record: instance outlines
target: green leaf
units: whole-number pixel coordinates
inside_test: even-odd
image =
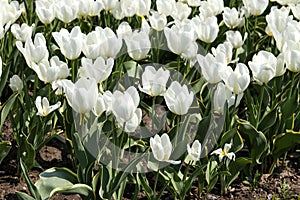
[[[45,171],[40,174],[40,178],[35,185],[38,189],[41,195],[43,200],[49,198],[52,191],[57,188],[62,187],[68,187],[72,186],[78,182],[76,174],[70,170],[66,168],[58,168],[54,167]]]
[[[229,167],[229,171],[231,175],[229,177],[228,175],[227,182],[228,187],[238,176],[243,169],[245,169],[246,166],[252,163],[252,161],[250,159],[242,157],[237,158],[235,161],[234,161],[230,163]]]
[[[286,152],[295,146],[295,145],[300,144],[300,133],[299,131],[297,132],[291,130],[287,130],[287,132],[285,133],[280,134],[274,138],[273,143],[273,148],[271,152],[271,153],[275,159],[279,158],[282,154]]]
[[[277,110],[276,108],[272,110],[265,115],[264,116],[260,122],[258,126],[258,130],[262,131],[263,132],[274,125],[276,123],[277,115]]]
[[[84,168],[88,167],[88,160],[85,150],[84,146],[83,146],[80,138],[77,132],[76,131],[73,135],[73,147],[75,152],[76,158],[77,158],[79,163],[82,168]],[[84,175],[83,176],[84,178]]]
[[[18,96],[18,93],[13,93],[9,98],[4,104],[2,108],[1,109],[1,114],[0,129],[2,129],[2,127],[9,113],[12,106],[15,101],[17,96]]]
[[[0,142],[0,165],[1,163],[6,156],[7,156],[10,151],[11,147],[11,142],[7,141],[4,141]]]
[[[16,191],[16,195],[17,195],[19,199],[26,200],[36,200],[36,199],[32,197],[27,194],[22,192]]]
[[[250,152],[250,156],[257,164],[261,164],[260,159],[261,156],[268,148],[267,140],[265,136],[262,132],[256,130],[254,126],[253,126],[247,121],[243,120],[239,120],[238,131],[245,140]]]
[[[224,147],[225,143],[231,143],[232,141],[232,146],[230,150],[231,151],[236,152],[242,149],[244,145],[244,144],[243,140],[241,136],[238,132],[236,128],[234,128],[226,132],[222,135],[220,146]]]
[[[287,99],[283,104],[281,108],[283,120],[286,120],[290,118],[296,110],[299,104],[298,95],[300,95],[296,92],[294,92],[294,94],[290,97],[292,98]]]
[[[42,199],[38,189],[31,181],[28,175],[28,171],[23,161],[22,160],[21,158],[20,160],[20,165],[25,179],[28,187],[28,189],[30,193],[34,198],[34,199],[39,200],[41,200]]]
[[[6,65],[6,66],[3,71],[1,76],[0,83],[0,98],[2,95],[2,93],[5,86],[7,82],[10,70],[11,65]],[[0,129],[2,127],[2,123],[1,125]]]
[[[69,194],[79,194],[85,196],[85,199],[90,200],[95,199],[94,192],[93,194],[93,190],[90,186],[83,184],[76,184],[74,185],[62,187],[58,187],[52,190],[50,194],[50,198],[51,197],[58,193]]]
[[[149,198],[147,199],[152,199],[150,198],[154,197],[154,193],[152,189],[149,185],[149,183],[145,176],[145,174],[139,174],[135,175],[137,176],[137,181],[139,185],[141,185],[145,192],[147,197]]]

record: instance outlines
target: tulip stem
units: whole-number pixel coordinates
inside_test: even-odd
[[[154,193],[156,193],[156,189],[158,181],[159,173],[160,172],[159,168],[159,164],[158,163],[158,168],[155,178],[154,189]]]
[[[259,107],[257,115],[256,128],[257,128],[261,119],[262,106],[264,97],[264,91],[265,89],[263,84],[261,87],[260,96]]]

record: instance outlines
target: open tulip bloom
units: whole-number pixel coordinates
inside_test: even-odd
[[[56,104],[52,105],[50,105],[48,99],[45,97],[38,96],[36,99],[35,103],[38,111],[37,114],[38,115],[45,117],[46,116],[50,113],[54,111],[55,110],[60,107],[61,103],[62,102],[57,102]]]
[[[188,143],[187,146],[187,148],[188,154],[193,161],[197,161],[200,160],[201,152],[201,147],[202,149],[201,143],[197,140],[195,140],[192,145],[191,147]]]
[[[172,144],[169,137],[165,132],[161,137],[159,135],[155,135],[153,139],[153,137],[150,138],[150,146],[153,153],[155,159],[159,161],[167,162],[173,164],[179,164],[182,162],[180,161],[169,160],[172,152]]]
[[[153,66],[147,66],[145,69],[144,73],[142,75],[142,86],[139,85],[139,90],[151,96],[163,96],[166,90],[166,84],[169,78],[170,74],[171,73],[167,70],[163,70],[163,68],[159,68],[157,71]]]
[[[168,107],[170,111],[178,115],[182,115],[187,114],[190,107],[192,105],[194,94],[192,91],[190,93],[187,86],[185,85],[181,86],[179,82],[175,81],[173,81],[170,86],[167,90],[164,96],[164,98]]]
[[[235,154],[233,152],[229,152],[229,151],[231,148],[232,144],[231,143],[227,143],[225,144],[223,149],[221,148],[218,149],[212,152],[211,155],[218,155],[220,161],[225,157],[229,158],[231,160],[235,160]]]

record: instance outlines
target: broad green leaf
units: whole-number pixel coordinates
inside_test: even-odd
[[[250,159],[242,157],[239,157],[234,161],[230,163],[229,167],[229,171],[231,175],[227,177],[227,185],[229,186],[238,176],[243,169],[247,169],[246,166],[251,164],[253,162]]]
[[[151,187],[150,186],[148,181],[146,177],[145,178],[145,174],[138,174],[136,175],[138,184],[141,185],[145,192],[149,200],[150,199],[154,196],[154,193]]]
[[[290,118],[296,110],[299,104],[299,100],[298,97],[299,93],[298,92],[294,92],[294,94],[290,97],[292,98],[287,99],[283,104],[281,108],[283,120],[286,120]]]
[[[0,142],[0,165],[1,163],[6,156],[7,156],[10,151],[11,147],[11,142],[7,141],[4,141]]]
[[[73,135],[73,147],[75,152],[76,158],[77,158],[79,163],[82,168],[86,168],[88,165],[88,160],[85,150],[84,146],[83,146],[80,138],[77,132],[76,131]]]
[[[58,168],[54,167],[45,171],[40,174],[40,178],[35,185],[38,189],[41,195],[43,200],[49,198],[52,191],[57,188],[62,187],[68,187],[72,186],[78,182],[76,174],[70,170],[66,168]]]
[[[4,104],[2,108],[1,109],[1,114],[0,129],[1,130],[4,123],[9,113],[11,108],[15,101],[17,96],[18,96],[18,93],[13,93],[9,98]]]
[[[279,156],[286,152],[295,146],[295,145],[300,144],[300,133],[299,131],[297,132],[290,130],[289,130],[285,133],[280,134],[274,138],[273,143],[273,148],[271,153],[275,159],[279,158]]]
[[[94,195],[93,190],[90,186],[83,184],[74,184],[74,185],[62,187],[58,187],[52,190],[50,194],[50,198],[51,197],[58,193],[69,194],[79,194],[84,196],[86,198],[84,199],[90,200],[95,199]]]
[[[258,126],[258,130],[262,131],[263,132],[272,126],[276,123],[277,115],[277,110],[276,108],[274,109],[273,110],[269,112],[265,115],[264,116],[260,122]]]
[[[262,163],[260,161],[260,159],[261,155],[266,151],[268,147],[267,140],[265,136],[262,132],[256,130],[254,126],[253,126],[247,121],[243,120],[239,120],[238,131],[245,140],[246,143],[249,148],[250,153],[250,157],[258,164]]]

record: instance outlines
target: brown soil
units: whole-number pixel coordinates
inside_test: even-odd
[[[191,194],[187,194],[186,199],[205,199],[209,200],[222,199],[289,199],[300,199],[300,172],[299,170],[300,154],[293,154],[288,156],[287,160],[285,162],[281,162],[280,166],[276,167],[273,174],[263,174],[258,180],[257,187],[253,189],[247,185],[243,184],[241,180],[234,182],[227,195],[223,196],[218,195],[219,191],[217,187],[215,191],[208,194],[206,194],[200,197],[197,194],[197,187],[192,187]],[[6,121],[3,127],[3,133],[1,137],[5,140],[11,141],[13,146],[8,156],[5,158],[0,166],[0,200],[11,200],[18,199],[15,193],[17,191],[25,192],[29,194],[24,178],[17,175],[17,163],[16,159],[17,155],[17,148],[13,138],[12,129],[8,120]],[[72,169],[72,163],[70,159],[70,156],[67,151],[65,144],[56,139],[54,139],[42,148],[37,156],[37,160],[44,170],[53,167],[61,167],[63,166]],[[51,200],[81,200],[82,198],[78,195],[66,195],[58,194],[51,198]],[[39,173],[43,170],[37,169],[29,170],[29,176],[32,182],[36,182],[39,178]],[[164,195],[164,199],[173,199],[167,191]],[[145,195],[142,191],[139,196],[142,199],[146,199]],[[125,195],[129,197],[123,199],[129,199],[130,195]]]

